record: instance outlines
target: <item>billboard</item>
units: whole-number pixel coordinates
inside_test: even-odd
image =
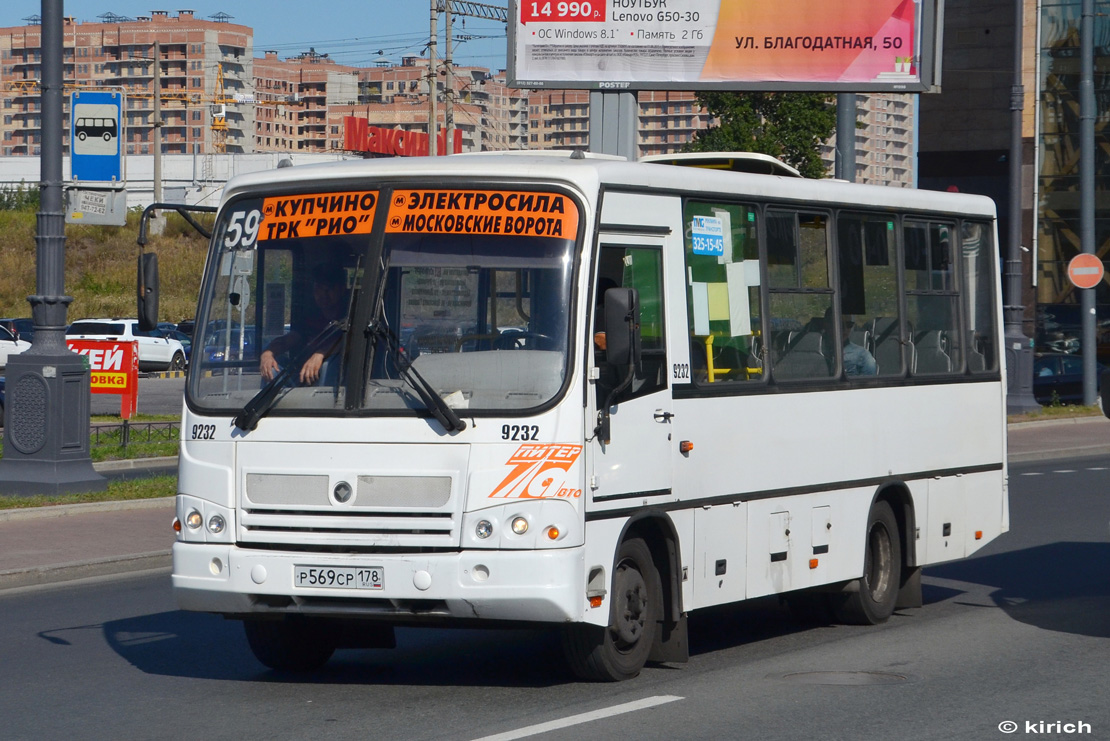
[[[522,88],[645,89],[799,90],[857,92],[924,92],[939,84],[939,17],[942,0],[661,0],[511,0],[510,5],[509,84]]]

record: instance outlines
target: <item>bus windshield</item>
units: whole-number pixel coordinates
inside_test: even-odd
[[[508,228],[509,218],[438,218],[422,212],[419,219],[395,217],[394,212],[412,191],[397,192],[313,194],[312,209],[339,211],[338,216],[294,218],[294,213],[304,213],[310,196],[244,199],[225,207],[214,234],[214,255],[199,306],[197,337],[205,339],[202,351],[194,353],[189,385],[190,401],[202,408],[235,414],[246,406],[252,420],[265,413],[360,412],[407,413],[441,405],[416,387],[424,384],[458,414],[493,413],[544,406],[560,392],[567,377],[578,207],[568,198],[558,197],[574,213],[549,234],[551,219],[538,229],[526,218]],[[495,203],[527,203],[522,193],[497,191]],[[374,221],[378,199],[390,209],[386,219]],[[458,199],[459,208],[484,198]],[[332,195],[347,199],[332,208]]]

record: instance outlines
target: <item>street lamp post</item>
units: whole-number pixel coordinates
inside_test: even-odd
[[[1082,0],[1080,34],[1081,73],[1080,78],[1080,159],[1079,167],[1080,185],[1080,245],[1081,253],[1096,254],[1095,211],[1095,120],[1097,115],[1094,90],[1094,0]],[[1096,301],[1095,288],[1080,289],[1083,375],[1083,404],[1092,405],[1097,402],[1097,374]]]
[[[41,27],[42,73],[41,87],[42,129],[40,203],[36,233],[36,294],[29,297],[35,330],[32,348],[9,359],[6,372],[6,397],[3,456],[0,460],[0,494],[15,495],[51,494],[103,490],[108,483],[92,467],[89,450],[90,374],[82,358],[68,350],[65,343],[67,308],[73,297],[64,295],[64,252],[65,236],[62,169],[63,129],[63,0],[42,0]]]
[[[1004,309],[1005,331],[1005,353],[1008,376],[1007,412],[1013,414],[1040,409],[1032,393],[1033,371],[1033,353],[1032,342],[1023,332],[1024,307],[1022,302],[1023,274],[1021,252],[1022,226],[1022,210],[1021,206],[1023,149],[1022,142],[1022,117],[1024,102],[1022,79],[1023,19],[1023,0],[1015,0],[1014,30],[1014,83],[1011,90],[1011,132],[1009,158],[1009,198],[1007,248],[1004,274],[1005,282],[1005,304]]]

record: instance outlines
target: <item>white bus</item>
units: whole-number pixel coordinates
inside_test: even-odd
[[[216,338],[190,364],[182,431],[172,583],[180,607],[242,619],[253,654],[270,668],[317,669],[340,647],[390,647],[395,625],[547,625],[560,627],[569,665],[584,679],[633,678],[648,661],[684,661],[688,654],[686,615],[699,608],[779,593],[851,623],[877,623],[921,601],[921,567],[969,555],[1008,529],[1005,407],[994,203],[987,198],[558,153],[374,160],[284,169],[234,178],[223,195],[197,309],[197,336]]]

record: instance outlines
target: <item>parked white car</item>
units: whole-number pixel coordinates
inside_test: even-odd
[[[8,362],[9,357],[23,352],[31,346],[29,342],[17,338],[5,326],[0,326],[0,369],[5,368]]]
[[[183,346],[178,340],[165,337],[160,330],[140,331],[137,319],[86,319],[73,322],[66,331],[66,339],[110,340],[127,342],[138,341],[138,357],[140,370],[183,370],[186,365],[186,356]]]

